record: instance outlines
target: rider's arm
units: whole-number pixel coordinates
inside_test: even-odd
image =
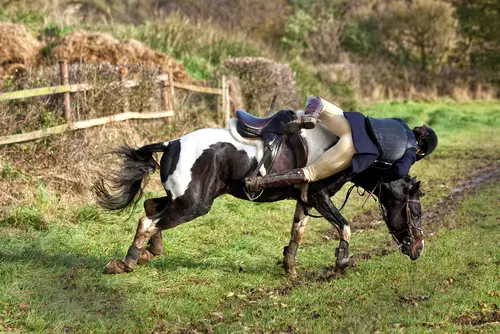
[[[388,182],[403,178],[403,177],[409,173],[410,168],[416,160],[416,149],[410,149],[399,159],[394,162],[391,168],[388,169],[384,174],[384,182]]]

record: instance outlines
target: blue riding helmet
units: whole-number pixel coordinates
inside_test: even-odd
[[[413,131],[417,140],[419,149],[417,153],[417,161],[431,154],[436,148],[438,144],[438,138],[434,130],[424,124],[423,126],[413,128]]]

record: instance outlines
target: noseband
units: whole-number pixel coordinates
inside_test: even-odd
[[[393,239],[400,247],[404,245],[410,245],[417,241],[421,240],[423,237],[416,241],[413,235],[413,231],[416,230],[420,232],[420,235],[423,236],[423,229],[419,227],[415,226],[412,217],[410,208],[409,203],[421,203],[421,200],[411,199],[410,200],[409,195],[406,195],[404,202],[401,206],[397,212],[389,222],[387,216],[387,212],[382,204],[381,197],[381,181],[379,181],[374,189],[378,188],[379,196],[378,206],[391,235]],[[407,224],[406,228],[398,231],[391,229],[391,224],[393,221],[403,209],[404,207],[406,211],[407,221],[406,219]],[[409,237],[406,237],[401,243],[398,239],[397,236],[408,229],[409,232]]]

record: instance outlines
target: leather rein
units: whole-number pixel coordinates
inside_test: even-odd
[[[387,216],[387,212],[383,206],[382,202],[380,201],[381,195],[381,188],[382,182],[379,180],[376,185],[372,191],[368,191],[368,196],[362,206],[365,204],[368,198],[372,197],[378,203],[378,207],[381,214],[386,224],[393,239],[400,247],[406,243],[410,243],[414,242],[413,230],[418,230],[423,237],[423,229],[414,225],[409,204],[410,203],[421,203],[420,200],[413,199],[407,198],[410,196],[407,195],[404,202],[391,220],[388,220]],[[405,208],[407,216],[407,227],[410,232],[410,240],[401,242],[397,239],[397,235],[403,231],[396,231],[391,229],[390,225],[395,217],[400,213],[403,208]],[[356,184],[353,184],[348,190],[345,198],[343,203],[339,209],[339,212],[344,208],[354,188],[358,188],[358,195],[364,196],[366,190],[360,193],[359,188]],[[318,218],[322,218],[322,216],[317,216],[309,214],[309,216]],[[373,195],[378,190],[378,199]]]

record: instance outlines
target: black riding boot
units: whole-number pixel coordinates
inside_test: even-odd
[[[245,185],[248,191],[255,192],[259,191],[265,188],[276,188],[285,187],[291,185],[303,183],[308,182],[306,178],[302,169],[294,169],[292,170],[271,174],[261,177],[260,176],[245,178]]]
[[[315,127],[318,118],[323,110],[323,106],[320,98],[316,96],[311,96],[306,102],[306,107],[303,116],[286,124],[284,131],[289,134],[295,133],[296,132],[303,128],[307,129],[311,129]]]

